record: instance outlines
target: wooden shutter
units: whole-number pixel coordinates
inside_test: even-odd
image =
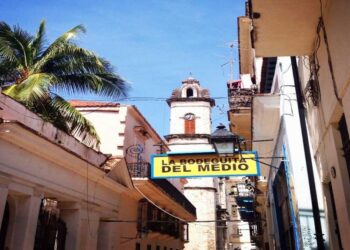
[[[195,134],[195,119],[191,119],[193,120],[185,120],[185,134]]]

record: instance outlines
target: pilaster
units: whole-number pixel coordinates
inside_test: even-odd
[[[1,229],[2,221],[4,213],[7,200],[8,193],[8,189],[9,188],[5,187],[0,186],[0,227]]]
[[[41,201],[41,197],[37,196],[18,196],[15,198],[16,202],[15,219],[13,223],[13,232],[11,241],[9,249],[16,250],[16,249],[20,250],[25,249],[33,249],[34,245],[37,226],[39,212]]]

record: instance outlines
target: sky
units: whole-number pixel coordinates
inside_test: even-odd
[[[130,83],[131,89],[128,94],[131,100],[112,100],[90,95],[64,96],[68,99],[88,99],[106,101],[114,101],[122,103],[135,105],[161,136],[169,134],[169,107],[164,99],[170,97],[172,90],[181,86],[181,81],[191,76],[199,80],[202,87],[208,88],[212,97],[216,98],[216,106],[212,110],[212,130],[221,122],[227,125],[227,112],[228,108],[226,83],[229,78],[229,68],[228,64],[221,66],[229,61],[232,52],[234,60],[234,78],[238,78],[237,47],[230,49],[230,43],[237,44],[237,17],[244,15],[245,0],[95,0],[0,0],[0,20],[4,21],[11,25],[18,25],[32,34],[36,31],[41,20],[46,20],[47,41],[51,42],[60,35],[71,28],[79,24],[83,24],[87,30],[86,34],[79,36],[76,42],[82,47],[90,50],[111,62],[117,73]],[[140,102],[140,97],[151,97],[144,100]]]

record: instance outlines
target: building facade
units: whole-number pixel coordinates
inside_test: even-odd
[[[86,146],[73,137],[59,130],[9,97],[0,94],[0,219],[1,226],[0,237],[0,249],[51,249],[55,246],[59,249],[116,249],[118,245],[113,234],[118,229],[116,225],[109,224],[106,220],[114,220],[118,219],[122,202],[122,194],[131,190],[131,181],[127,171],[125,161],[116,162],[110,161],[108,156]],[[107,173],[106,168],[115,169]]]
[[[347,28],[350,21],[347,11],[350,6],[347,1],[287,1],[283,3],[272,1],[263,1],[253,0],[248,2],[248,15],[238,22],[245,23],[246,28],[240,27],[243,34],[240,46],[242,49],[240,59],[242,73],[254,75],[254,57],[261,57],[267,63],[265,69],[279,67],[270,59],[280,56],[288,56],[297,57],[297,67],[290,66],[294,71],[293,82],[285,82],[285,85],[300,85],[304,99],[304,105],[311,148],[311,154],[314,165],[313,172],[317,190],[317,182],[321,182],[322,193],[317,191],[317,198],[322,203],[319,207],[321,218],[321,224],[326,224],[326,229],[322,227],[322,234],[318,231],[317,236],[323,238],[330,249],[346,249],[350,247],[348,237],[350,230],[350,196],[348,192],[350,186],[349,161],[350,154],[348,149],[349,135],[349,103],[350,98],[349,81],[349,69],[346,65],[350,57],[348,44],[350,37],[347,32]],[[304,245],[315,240],[301,237]],[[263,89],[273,88],[273,84],[266,84]],[[324,209],[325,223],[322,222],[322,206]],[[284,94],[288,87],[279,90],[280,94]],[[273,83],[276,76],[273,72],[270,76]],[[285,102],[293,102],[293,98],[285,98]],[[286,122],[282,130],[289,129]],[[262,76],[263,70],[255,76]],[[280,178],[285,178],[287,174],[282,174]],[[315,216],[308,217],[313,222]],[[286,140],[279,138],[280,142]],[[303,183],[307,186],[306,179]],[[285,72],[288,68],[283,67]],[[311,247],[316,246],[313,242]],[[295,192],[299,188],[295,187]]]
[[[101,151],[111,155],[111,159],[118,162],[125,158],[128,171],[131,177],[133,188],[121,194],[123,202],[120,206],[120,211],[118,215],[118,220],[111,220],[110,225],[119,225],[114,237],[119,241],[118,249],[168,249],[183,249],[184,245],[189,239],[188,225],[187,221],[194,221],[196,217],[196,209],[186,197],[181,192],[183,184],[181,180],[170,182],[165,179],[150,179],[150,156],[154,154],[167,151],[168,147],[135,106],[112,103],[77,101],[70,101],[87,119],[91,121],[100,137],[101,143]]]

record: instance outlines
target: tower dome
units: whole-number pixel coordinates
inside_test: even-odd
[[[202,88],[200,85],[199,81],[191,76],[186,79],[182,81],[182,86],[172,91],[172,95],[171,96],[167,101],[168,105],[170,106],[172,101],[204,101],[209,102],[211,107],[215,105],[215,101],[212,99],[210,97],[208,89]]]

